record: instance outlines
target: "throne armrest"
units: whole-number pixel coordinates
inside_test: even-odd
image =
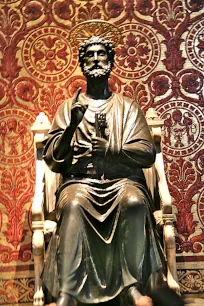
[[[59,174],[54,173],[48,168],[43,159],[43,150],[44,146],[43,141],[46,139],[51,125],[47,117],[44,113],[40,113],[37,117],[36,120],[32,126],[31,129],[34,135],[34,151],[35,157],[36,175],[35,190],[34,199],[32,205],[32,228],[33,232],[32,243],[32,248],[34,261],[35,273],[35,287],[33,305],[36,306],[44,306],[44,294],[42,288],[42,283],[41,276],[44,264],[45,241],[46,241],[50,238],[50,234],[55,231],[57,225],[55,221],[50,220],[46,220],[47,216],[49,218],[55,208],[55,192],[58,186],[59,182]]]
[[[34,148],[36,175],[35,187],[35,191],[34,198],[32,206],[32,221],[35,222],[39,221],[42,222],[44,221],[43,209],[44,197],[44,184],[45,168],[45,164],[42,157],[43,147],[43,141],[47,135],[48,132],[50,128],[50,123],[47,116],[43,113],[41,113],[37,116],[36,120],[32,126],[31,129],[34,135]]]
[[[161,129],[163,125],[163,120],[159,118],[156,112],[153,108],[150,108],[146,114],[147,122],[149,126],[153,136],[156,148],[156,158],[154,166],[157,174],[158,189],[161,201],[161,211],[156,213],[155,217],[163,224],[163,234],[164,244],[167,261],[167,282],[170,288],[174,289],[179,295],[180,291],[180,288],[178,284],[177,276],[176,261],[176,254],[175,233],[173,223],[175,220],[175,216],[172,211],[172,199],[169,191],[165,173],[163,157],[161,149]]]
[[[34,151],[35,157],[36,175],[35,190],[34,199],[32,205],[32,228],[33,232],[32,241],[32,249],[34,262],[35,284],[34,298],[33,305],[36,306],[40,306],[44,305],[44,296],[43,292],[42,287],[41,275],[44,263],[44,212],[43,208],[44,204],[44,184],[45,168],[45,164],[42,158],[43,146],[43,142],[50,128],[50,124],[47,117],[44,113],[40,113],[36,120],[32,126],[31,129],[34,135]]]
[[[168,186],[164,169],[164,165],[163,156],[161,149],[161,136],[162,132],[161,131],[163,124],[163,120],[159,118],[156,112],[153,108],[150,108],[147,112],[146,116],[148,125],[149,125],[154,141],[156,148],[156,154],[155,167],[157,175],[158,186],[160,198],[161,198],[163,215],[164,214],[172,214],[172,201],[171,196],[169,192]]]

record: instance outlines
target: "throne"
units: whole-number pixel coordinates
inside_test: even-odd
[[[35,193],[32,208],[32,228],[33,232],[32,243],[32,247],[34,262],[35,284],[35,288],[33,306],[44,306],[44,295],[42,286],[41,275],[43,269],[45,254],[45,245],[53,231],[55,231],[56,226],[56,222],[53,221],[52,214],[55,208],[55,192],[59,184],[60,178],[60,174],[53,173],[47,166],[42,158],[43,146],[43,141],[46,137],[50,128],[50,123],[47,117],[44,113],[40,113],[31,128],[34,135],[34,146],[36,169],[36,178]],[[154,200],[159,194],[160,200],[160,206],[154,213],[157,225],[162,228],[164,249],[166,257],[167,267],[167,282],[169,287],[179,293],[179,287],[177,279],[175,242],[175,238],[173,222],[175,221],[175,217],[172,211],[172,202],[165,175],[163,158],[161,148],[161,131],[163,124],[163,120],[158,117],[156,111],[151,107],[146,114],[146,118],[156,146],[156,159],[155,163],[151,168],[143,169],[148,188]]]

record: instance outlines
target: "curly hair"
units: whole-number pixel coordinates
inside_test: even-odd
[[[105,46],[108,56],[108,60],[109,60],[111,64],[111,69],[114,65],[114,59],[115,53],[113,44],[109,41],[99,36],[93,36],[87,40],[85,40],[79,49],[79,60],[80,66],[83,70],[84,59],[88,46],[94,45],[101,44],[104,46]]]

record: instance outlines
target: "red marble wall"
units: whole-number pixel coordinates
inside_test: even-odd
[[[204,106],[203,89],[204,43],[204,12],[202,0],[49,0],[0,0],[0,173],[0,305],[25,305],[32,301],[33,289],[33,264],[31,252],[31,216],[30,211],[34,189],[35,172],[33,154],[33,138],[30,127],[39,111],[43,111],[52,119],[57,108],[65,98],[72,96],[80,85],[85,91],[85,81],[78,66],[77,50],[71,46],[67,38],[73,26],[85,20],[96,19],[106,20],[118,26],[122,34],[121,44],[117,47],[115,67],[111,76],[110,85],[113,90],[137,100],[145,112],[150,106],[154,106],[165,122],[163,133],[163,149],[168,182],[177,218],[176,224],[178,273],[180,283],[183,292],[201,293],[203,289],[204,275],[204,185],[203,179],[204,169],[204,127],[203,112]]]

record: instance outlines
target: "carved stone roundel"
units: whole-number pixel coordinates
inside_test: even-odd
[[[68,41],[68,34],[65,30],[55,27],[44,27],[39,29],[32,32],[26,39],[23,46],[23,62],[27,70],[32,76],[41,81],[46,82],[59,82],[63,80],[68,78],[73,72],[76,68],[78,62],[77,55],[71,48],[70,44]]]
[[[121,43],[116,49],[116,55],[114,72],[118,75],[125,78],[140,78],[145,76],[149,74],[155,68],[159,61],[160,57],[160,47],[159,42],[155,34],[151,29],[144,25],[140,24],[127,24],[119,27],[122,34]]]
[[[163,152],[169,155],[174,156],[185,156],[190,155],[198,150],[203,144],[204,130],[203,119],[203,115],[201,110],[193,104],[189,106],[189,103],[182,101],[172,101],[167,103],[166,103],[157,109],[158,112],[164,121],[163,134]]]

